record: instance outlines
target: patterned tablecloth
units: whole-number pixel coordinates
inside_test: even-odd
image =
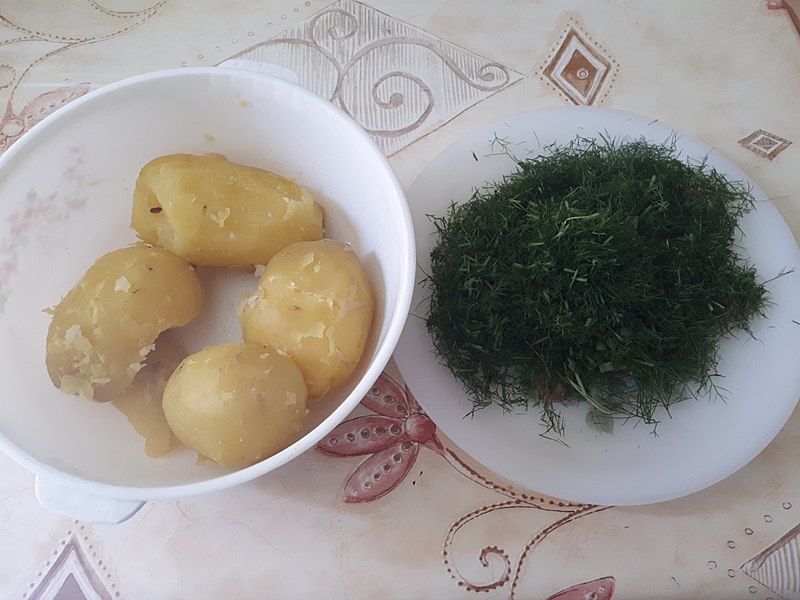
[[[775,441],[746,468],[709,489],[665,504],[625,508],[567,504],[512,485],[479,465],[427,422],[426,435],[407,440],[408,470],[355,497],[347,492],[370,467],[371,455],[337,457],[316,450],[251,483],[203,497],[149,504],[123,525],[95,525],[50,514],[35,502],[32,475],[5,457],[0,457],[0,597],[21,599],[224,598],[672,598],[800,598],[800,415],[795,414]],[[169,67],[216,64],[233,57],[278,63],[296,71],[302,84],[343,108],[372,134],[406,186],[445,147],[474,128],[519,110],[556,105],[601,105],[653,116],[718,148],[757,181],[778,208],[797,237],[800,232],[800,37],[795,26],[798,2],[731,0],[661,2],[552,0],[495,2],[356,0],[74,0],[67,2],[4,0],[0,5],[0,101],[7,107],[0,123],[0,153],[41,118],[91,89],[133,74]],[[14,248],[36,217],[34,208],[11,223],[0,223],[0,285],[14,275]],[[376,385],[415,411],[416,404],[392,363]],[[357,433],[366,415],[387,410],[366,399],[345,426]]]

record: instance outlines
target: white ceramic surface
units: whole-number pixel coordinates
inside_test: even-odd
[[[594,504],[646,504],[683,496],[710,486],[737,471],[759,453],[782,428],[800,397],[800,370],[797,366],[800,344],[800,270],[767,284],[773,303],[765,318],[754,322],[755,338],[728,339],[722,342],[719,385],[727,390],[724,401],[707,397],[683,402],[671,408],[671,418],[661,412],[656,436],[651,425],[618,422],[613,434],[600,433],[585,427],[585,406],[571,406],[562,410],[566,422],[565,445],[542,437],[538,411],[513,416],[494,406],[467,417],[472,405],[458,381],[436,359],[425,324],[427,289],[417,284],[407,325],[394,357],[410,388],[431,418],[455,443],[487,467],[519,484],[560,498]],[[609,109],[573,107],[540,110],[513,115],[476,130],[449,147],[426,168],[407,192],[416,233],[419,281],[429,269],[431,249],[435,243],[435,230],[427,215],[443,215],[450,203],[466,201],[475,187],[481,187],[514,170],[514,162],[491,141],[500,137],[511,153],[521,158],[554,142],[563,144],[581,136],[643,137],[654,142],[664,142],[676,132],[655,120]],[[784,220],[758,187],[752,184],[758,207],[741,221],[743,250],[765,280],[785,269],[800,268],[800,251]],[[700,141],[678,133],[677,144],[686,158],[708,157],[708,165],[736,180],[745,180],[747,176],[732,163]]]
[[[35,127],[0,158],[0,217],[3,254],[0,323],[0,364],[5,391],[0,398],[0,449],[37,474],[37,498],[52,510],[85,520],[116,522],[131,516],[145,500],[187,496],[222,489],[267,473],[312,447],[359,403],[390,357],[407,316],[413,283],[414,255],[413,232],[404,194],[384,156],[362,129],[330,103],[296,85],[262,72],[210,67],[160,71],[111,84],[67,105]],[[352,243],[371,276],[378,300],[375,323],[361,363],[349,381],[313,407],[298,443],[252,467],[235,471],[209,463],[199,464],[194,453],[184,448],[158,460],[144,455],[143,441],[115,408],[64,395],[51,385],[45,369],[45,337],[50,318],[42,310],[56,304],[98,256],[136,240],[129,226],[133,185],[140,168],[153,157],[176,152],[225,154],[230,160],[266,168],[293,179],[308,188],[325,209],[326,236]],[[220,270],[204,271],[208,310],[179,334],[190,352],[210,343],[242,339],[235,308],[257,281],[251,273]],[[232,67],[248,66],[238,60]]]

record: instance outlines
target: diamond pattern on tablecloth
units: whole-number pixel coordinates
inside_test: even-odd
[[[297,72],[301,85],[330,100],[355,119],[373,138],[385,154],[391,155],[450,120],[468,108],[519,80],[522,75],[503,65],[436,37],[425,31],[353,0],[340,0],[277,36],[231,57],[277,64]]]
[[[26,600],[112,600],[112,596],[103,583],[101,577],[94,568],[75,537],[71,535],[63,544],[62,550],[53,561],[49,562],[49,567],[33,590],[26,596]]]
[[[775,134],[766,131],[762,129],[758,129],[745,137],[738,141],[739,144],[758,155],[766,158],[772,160],[792,143],[788,140]]]
[[[571,20],[558,41],[548,55],[540,71],[540,76],[567,100],[575,105],[591,105],[600,103],[608,93],[615,78],[618,67],[603,47],[591,40],[587,33],[573,21]]]
[[[800,598],[800,525],[797,525],[772,544],[741,566],[742,571],[776,594],[784,598]]]

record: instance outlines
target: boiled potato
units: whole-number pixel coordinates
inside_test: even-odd
[[[164,413],[172,430],[183,444],[218,463],[237,468],[249,466],[282,450],[293,442],[307,413],[306,407],[307,391],[301,372],[289,358],[259,344],[245,343],[228,343],[209,347],[184,359],[167,383],[163,400]]]
[[[176,154],[156,158],[143,167],[135,185],[132,216],[132,226],[142,240],[170,251],[196,265],[239,267],[264,264],[277,252],[291,243],[303,240],[317,240],[323,238],[323,211],[306,190],[289,180],[268,171],[229,162],[224,156]]]
[[[240,315],[245,340],[274,347],[291,357],[303,373],[311,399],[316,399],[343,382],[354,370],[363,352],[373,319],[374,299],[369,279],[357,255],[344,243],[328,239],[314,242],[298,242],[287,247],[273,257],[267,265],[254,294],[244,303]]]
[[[141,368],[157,337],[162,331],[186,324],[201,311],[203,303],[203,293],[194,268],[185,261],[163,250],[140,244],[113,251],[99,258],[51,312],[52,316],[46,343],[46,366],[53,383],[64,392],[90,399],[109,400],[127,387]]]

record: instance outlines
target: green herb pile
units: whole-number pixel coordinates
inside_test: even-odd
[[[768,296],[753,267],[744,263],[735,251],[739,220],[755,203],[747,187],[701,165],[680,159],[672,144],[579,139],[564,147],[552,147],[546,155],[518,162],[518,170],[491,188],[476,191],[469,202],[451,206],[446,216],[432,218],[439,236],[426,282],[430,290],[430,308],[426,322],[439,358],[464,385],[477,409],[496,403],[508,409],[537,406],[548,431],[564,432],[557,402],[573,397],[590,403],[590,414],[639,419],[653,425],[655,410],[696,394],[698,389],[714,387],[720,339],[736,331],[750,332],[748,323],[764,309]]]

